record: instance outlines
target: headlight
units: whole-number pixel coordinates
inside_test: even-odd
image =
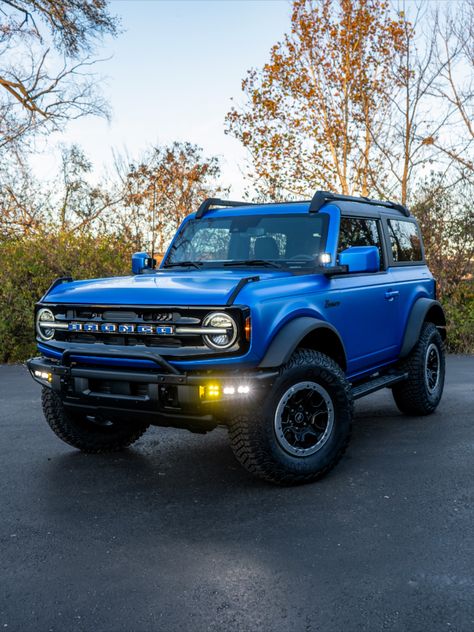
[[[54,328],[48,328],[47,323],[55,322],[55,317],[51,310],[46,308],[43,308],[38,311],[36,319],[36,330],[40,338],[44,340],[49,340],[53,339],[55,331]]]
[[[225,313],[210,313],[204,318],[203,327],[208,327],[214,329],[225,329],[227,333],[218,333],[206,335],[203,336],[204,340],[209,347],[220,349],[224,349],[233,345],[237,337],[237,327],[236,323],[232,317]]]

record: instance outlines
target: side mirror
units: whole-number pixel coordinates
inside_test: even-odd
[[[351,273],[377,272],[380,268],[380,256],[378,248],[375,246],[354,246],[346,249],[339,254],[339,265],[348,267],[348,272]]]
[[[140,252],[132,254],[132,273],[137,275],[142,273],[147,270],[153,270],[156,265],[156,260],[151,258],[146,252]]]

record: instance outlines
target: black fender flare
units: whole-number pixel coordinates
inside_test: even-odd
[[[331,338],[336,337],[343,356],[343,369],[345,369],[346,359],[344,347],[341,337],[335,327],[329,323],[320,319],[302,316],[303,317],[297,317],[285,324],[272,339],[262,360],[257,368],[273,368],[281,366],[287,362],[301,341],[309,334],[318,330],[326,330],[331,333]]]
[[[435,324],[439,329],[444,340],[446,337],[446,320],[443,309],[440,303],[436,300],[423,297],[416,300],[413,306],[408,319],[400,351],[399,357],[403,358],[407,356],[413,348],[418,340],[420,335],[422,326],[426,319],[429,313],[429,320]]]

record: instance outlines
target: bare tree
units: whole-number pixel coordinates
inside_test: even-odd
[[[0,27],[0,149],[6,147],[20,151],[34,134],[61,128],[67,120],[90,114],[103,115],[107,113],[107,108],[96,87],[96,76],[92,68],[95,63],[91,55],[97,38],[103,35],[116,33],[116,20],[107,12],[107,1],[101,0],[0,0],[0,10],[4,17]]]
[[[385,194],[399,196],[404,204],[411,199],[418,182],[434,167],[445,179],[447,187],[452,187],[454,172],[459,179],[467,177],[474,167],[472,151],[474,147],[473,126],[473,85],[474,77],[472,59],[469,63],[469,26],[472,30],[473,7],[471,3],[470,22],[461,2],[456,14],[449,7],[443,12],[425,3],[420,2],[411,6],[411,14],[404,24],[404,46],[394,58],[395,79],[390,98],[390,107],[385,120],[384,133],[373,139],[384,156],[390,175],[381,189]]]
[[[63,230],[69,232],[105,230],[113,234],[115,226],[110,219],[110,214],[124,198],[124,193],[115,187],[108,187],[104,184],[90,184],[88,177],[92,171],[92,164],[78,145],[73,145],[69,147],[63,147],[61,154],[61,169],[58,177],[51,187],[50,200],[50,217],[53,223]],[[60,196],[55,195],[55,191],[60,191]]]
[[[116,226],[112,220],[112,214],[124,198],[124,190],[115,183],[105,182],[91,184],[92,164],[78,145],[61,148],[61,165],[58,173],[49,180],[39,182],[31,172],[27,162],[19,160],[7,162],[0,166],[0,235],[5,236],[19,234],[29,235],[47,230],[58,231],[65,233],[83,233],[116,232]]]
[[[446,299],[453,295],[460,283],[470,275],[474,261],[474,189],[468,180],[460,180],[448,188],[442,174],[432,174],[428,178],[418,184],[413,196],[412,210],[419,220],[423,234],[427,259],[431,270],[437,280],[440,297]]]
[[[45,220],[45,209],[47,205],[47,197],[44,190],[33,176],[27,164],[20,160],[12,160],[8,162],[2,162],[0,166],[0,239],[19,234],[29,235],[36,232],[43,224]]]
[[[449,133],[433,136],[433,145],[449,159],[458,164],[460,168],[474,175],[474,0],[467,0],[454,10],[448,5],[444,10],[436,24],[437,48],[437,64],[439,68],[439,77],[433,87],[432,94],[442,106],[450,122]]]
[[[447,123],[443,115],[440,120],[433,116],[432,107],[429,103],[429,94],[439,74],[439,70],[435,65],[436,39],[434,34],[421,35],[418,28],[426,19],[426,9],[418,5],[411,20],[405,20],[403,24],[403,34],[404,46],[399,49],[393,59],[394,79],[389,97],[390,105],[382,133],[373,140],[383,155],[390,177],[377,185],[377,189],[387,195],[394,195],[406,204],[411,191],[410,187],[422,168],[432,160],[435,153],[432,148],[435,129],[439,130]]]
[[[128,227],[134,227],[134,237],[155,252],[162,252],[164,247],[186,215],[194,211],[204,198],[220,194],[224,190],[216,183],[221,171],[217,157],[203,157],[202,149],[190,143],[175,142],[168,146],[155,147],[141,160],[128,165],[126,171],[121,167],[123,183],[125,191],[122,218]]]
[[[297,196],[319,187],[366,195],[384,181],[384,162],[375,142],[385,119],[390,93],[393,88],[392,61],[395,55],[403,54],[405,19],[401,16],[392,16],[387,3],[379,0],[294,0],[290,32],[272,48],[269,61],[263,68],[250,70],[242,83],[246,100],[241,107],[234,107],[227,115],[227,131],[239,139],[248,150],[251,162],[250,176],[258,188],[274,198],[285,192]]]

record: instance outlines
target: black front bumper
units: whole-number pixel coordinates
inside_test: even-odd
[[[225,422],[237,405],[241,408],[255,405],[276,375],[276,371],[257,371],[249,372],[231,371],[224,373],[179,373],[174,368],[172,373],[163,365],[157,366],[157,370],[135,370],[84,365],[68,361],[68,357],[61,362],[42,357],[27,360],[27,365],[33,378],[44,387],[50,388],[58,394],[66,407],[83,410],[85,414],[94,415],[100,414],[110,417],[144,420],[155,425],[181,427],[206,431]],[[206,387],[210,383],[219,385],[220,397],[215,401],[208,398]],[[244,395],[237,393],[238,385],[248,385],[249,392]],[[225,386],[235,385],[235,394],[224,395]]]

